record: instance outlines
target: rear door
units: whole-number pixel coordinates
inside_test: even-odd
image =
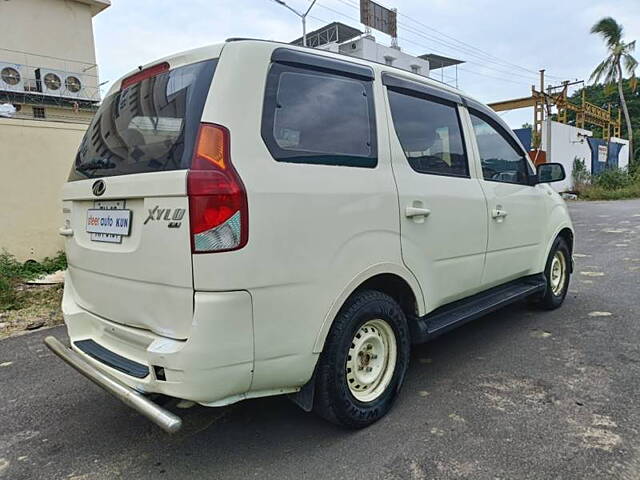
[[[405,263],[419,279],[430,309],[477,292],[480,286],[487,238],[486,205],[482,189],[471,171],[461,123],[459,97],[428,86],[385,76],[391,117],[390,133],[393,169],[397,184],[399,199],[402,254]]]
[[[545,190],[530,183],[533,170],[529,164],[527,155],[510,132],[488,113],[470,107],[469,112],[475,135],[482,172],[481,184],[487,198],[489,233],[485,271],[483,277],[483,284],[490,286],[509,281],[529,274],[538,273],[532,270],[537,262],[545,228],[546,204],[544,200]]]
[[[125,87],[107,97],[99,109],[82,142],[63,195],[64,227],[60,232],[67,236],[66,247],[69,265],[69,282],[76,301],[81,307],[107,320],[150,330],[158,334],[179,339],[188,338],[193,312],[193,286],[186,178],[204,106],[216,66],[216,60],[207,60],[174,67],[165,62],[122,82]]]

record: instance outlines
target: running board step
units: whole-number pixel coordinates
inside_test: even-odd
[[[420,318],[416,322],[412,322],[412,343],[422,343],[477,318],[536,293],[543,292],[546,287],[546,280],[543,274],[538,274],[507,283],[484,291],[470,297],[447,304]]]

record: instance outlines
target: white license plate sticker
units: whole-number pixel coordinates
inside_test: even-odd
[[[112,243],[120,243],[122,237],[130,235],[131,225],[131,211],[124,209],[88,209],[87,215],[86,231],[92,235],[92,240],[101,241]]]

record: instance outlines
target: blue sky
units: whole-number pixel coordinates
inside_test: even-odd
[[[541,68],[547,69],[549,83],[564,80],[587,79],[593,68],[606,54],[601,39],[589,34],[590,26],[603,16],[611,15],[624,25],[627,39],[639,41],[638,54],[640,58],[640,0],[540,0],[536,2],[483,0],[460,2],[445,0],[384,0],[383,5],[397,8],[399,13],[399,46],[411,54],[436,53],[455,57],[468,62],[460,67],[458,74],[459,88],[485,102],[527,96],[533,83],[538,83],[537,71]],[[112,81],[136,66],[175,52],[221,41],[229,37],[252,37],[288,41],[301,36],[301,26],[298,17],[271,0],[112,0],[112,6],[97,16],[94,21],[97,56],[102,81]],[[308,31],[335,20],[360,28],[357,0],[318,0],[308,19]],[[503,117],[513,128],[530,121],[533,113],[527,109],[504,113]],[[290,5],[300,10],[309,5],[309,0],[287,0]],[[378,41],[388,44],[390,39],[382,33],[374,33]],[[452,69],[445,75],[453,75]]]

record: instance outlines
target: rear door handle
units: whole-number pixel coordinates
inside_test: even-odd
[[[492,217],[492,218],[497,219],[503,218],[507,216],[507,211],[504,210],[499,208],[494,208],[491,213]]]
[[[405,216],[409,218],[420,216],[424,217],[428,216],[431,212],[430,209],[411,206],[407,206],[405,210]]]
[[[69,228],[59,228],[59,234],[62,236],[66,236],[68,237],[73,236],[74,232],[73,233],[73,229]]]

